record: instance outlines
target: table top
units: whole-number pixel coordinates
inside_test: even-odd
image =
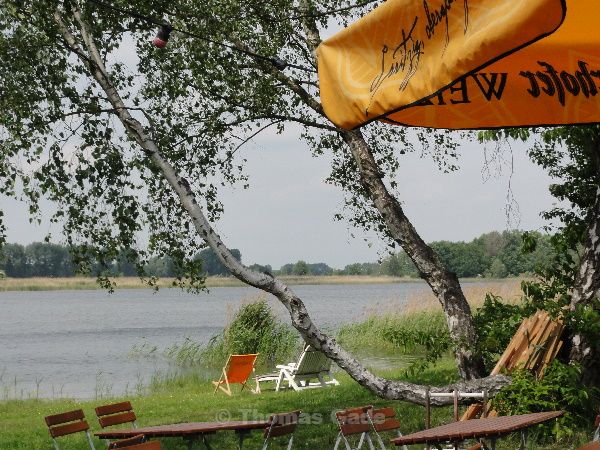
[[[93,433],[101,439],[120,439],[142,434],[148,437],[191,436],[195,435],[213,433],[219,431],[238,431],[260,429],[265,429],[269,423],[266,420],[262,421],[238,421],[216,422],[198,422],[171,424],[131,429],[117,429]]]
[[[436,443],[461,441],[467,439],[473,439],[491,437],[496,437],[510,433],[557,418],[563,415],[563,411],[551,411],[547,412],[510,416],[494,417],[455,422],[403,436],[392,440],[395,445],[405,445],[427,443]]]

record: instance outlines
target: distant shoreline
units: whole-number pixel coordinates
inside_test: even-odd
[[[44,278],[39,276],[32,278],[8,278],[0,279],[0,292],[15,291],[42,291],[65,290],[90,290],[101,289],[93,277]],[[388,284],[414,282],[423,282],[419,279],[405,277],[401,278],[385,276],[282,276],[278,278],[290,285],[328,285],[351,284]],[[240,287],[246,285],[232,277],[209,277],[206,281],[207,288],[224,287]],[[120,277],[113,279],[116,283],[116,289],[138,289],[149,288],[136,277]],[[468,278],[460,280],[464,282],[483,281],[487,282],[502,281],[498,279],[484,278]],[[167,288],[172,287],[172,279],[162,278],[158,282],[159,288]]]

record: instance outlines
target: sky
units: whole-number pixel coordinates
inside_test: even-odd
[[[270,264],[273,268],[302,259],[310,263],[324,262],[337,269],[355,262],[373,262],[386,255],[386,244],[375,235],[368,235],[359,230],[351,229],[347,222],[334,221],[333,217],[343,207],[343,194],[340,189],[324,182],[329,173],[330,159],[327,155],[314,158],[295,131],[291,130],[282,135],[276,135],[268,130],[237,153],[249,160],[245,171],[250,177],[250,189],[235,188],[221,191],[226,212],[215,227],[229,247],[240,249],[244,263]],[[553,201],[547,190],[551,181],[544,172],[527,158],[525,144],[515,143],[503,149],[503,163],[486,173],[484,148],[476,143],[464,142],[460,149],[459,170],[449,174],[441,173],[430,159],[423,159],[414,153],[401,156],[401,167],[397,178],[401,200],[407,215],[426,242],[437,240],[468,241],[486,232],[510,229],[539,230],[545,223],[540,217],[540,212],[551,208]],[[50,228],[48,219],[39,225],[29,223],[27,206],[0,196],[0,207],[5,213],[8,241],[25,244],[41,240],[51,231],[54,242],[61,242],[60,228]],[[122,45],[114,57],[135,66],[137,57],[133,52],[134,45]],[[509,182],[519,213],[507,220],[505,212]],[[340,27],[330,26],[323,37],[333,34]],[[45,204],[44,211],[52,211],[51,205]]]
[[[329,172],[329,156],[312,157],[306,146],[293,131],[280,136],[269,134],[253,141],[243,150],[248,162],[246,170],[250,177],[250,188],[245,190],[240,187],[223,190],[222,197],[226,211],[215,227],[230,248],[239,248],[245,263],[269,264],[275,269],[286,263],[304,260],[310,263],[324,262],[338,269],[355,262],[373,262],[386,254],[385,243],[375,235],[367,235],[360,230],[352,229],[347,222],[334,221],[333,216],[343,207],[343,195],[340,189],[324,182]],[[554,200],[547,192],[551,179],[528,159],[525,144],[513,144],[503,150],[504,162],[490,171],[492,176],[487,176],[483,146],[465,141],[460,149],[459,170],[450,174],[440,172],[435,163],[416,154],[401,155],[401,167],[397,178],[401,200],[407,215],[426,242],[438,240],[468,241],[486,232],[510,229],[539,230],[545,223],[538,214],[552,206]],[[61,242],[60,229],[51,227],[46,219],[39,225],[29,223],[26,205],[0,197],[0,206],[5,213],[8,230],[8,242],[28,243],[41,240],[51,231],[55,242]],[[508,221],[505,212],[509,182],[520,214]],[[45,211],[52,211],[46,203]],[[510,177],[511,158],[513,171]]]

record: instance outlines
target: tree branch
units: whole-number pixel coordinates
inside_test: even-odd
[[[349,147],[358,168],[361,184],[383,220],[390,235],[405,251],[414,263],[423,278],[429,285],[443,308],[451,338],[455,346],[455,358],[462,378],[471,379],[483,376],[484,369],[482,357],[476,353],[477,338],[470,307],[465,297],[456,274],[447,270],[439,257],[422,239],[404,212],[400,203],[388,190],[383,180],[383,176],[370,148],[359,130],[341,132],[342,137]]]
[[[73,15],[79,24],[83,40],[93,62],[83,59],[84,63],[96,81],[104,91],[109,101],[117,111],[117,116],[127,131],[149,157],[170,186],[193,223],[195,230],[210,247],[221,261],[235,277],[247,284],[272,294],[284,305],[289,314],[293,325],[307,342],[319,349],[336,363],[360,384],[383,398],[390,399],[401,399],[421,404],[425,402],[426,386],[398,381],[387,380],[368,371],[333,339],[318,329],[311,319],[302,300],[287,286],[280,280],[271,275],[251,270],[236,260],[209,223],[187,180],[181,176],[162,154],[157,145],[141,124],[130,113],[106,72],[93,41],[78,11],[74,8]],[[435,392],[453,390],[478,390],[487,389],[492,395],[509,382],[507,377],[492,377],[468,382],[464,382],[431,390]],[[55,15],[62,34],[69,40],[74,42],[74,38],[62,24],[60,17]],[[450,404],[453,399],[436,399],[436,404]]]
[[[306,105],[322,116],[326,118],[324,111],[320,102],[310,95],[302,86],[298,80],[286,75],[271,64],[266,64],[263,60],[256,59],[256,63],[261,67],[262,71],[270,74],[283,83],[293,92],[301,98]],[[240,41],[234,40],[234,44],[241,50],[249,54],[254,52],[248,45]]]
[[[305,14],[301,22],[305,33],[307,37],[307,44],[312,54],[313,60],[313,65],[317,68],[317,63],[316,50],[321,42],[320,34],[315,22],[315,19],[308,14],[311,9],[311,5],[310,0],[300,0],[300,8]]]
[[[62,119],[73,116],[84,115],[90,115],[102,113],[110,113],[117,114],[117,108],[101,108],[103,109],[89,110],[85,110],[73,111],[62,114],[61,117]],[[135,107],[123,107],[126,109],[133,111],[140,111],[146,114],[146,112],[143,108]]]

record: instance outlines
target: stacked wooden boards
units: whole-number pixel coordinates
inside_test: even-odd
[[[546,311],[537,311],[534,315],[524,320],[491,373],[492,376],[502,373],[510,373],[516,369],[526,369],[531,371],[538,379],[542,378],[545,370],[553,361],[562,346],[561,336],[564,329],[562,321],[553,319]],[[474,404],[469,407],[460,420],[474,419],[482,410],[482,404]],[[489,411],[486,415],[496,415],[494,411]]]

